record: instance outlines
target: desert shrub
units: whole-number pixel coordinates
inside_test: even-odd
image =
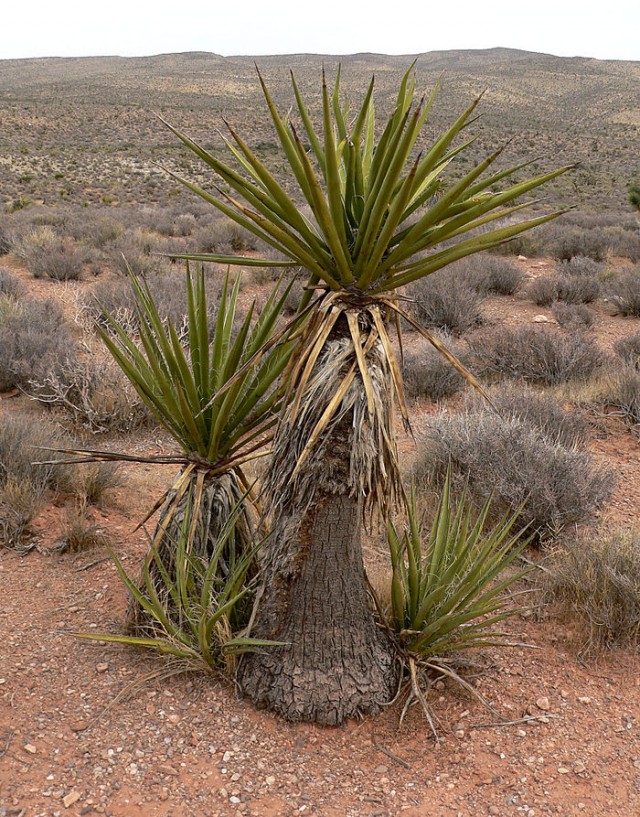
[[[250,232],[229,219],[223,218],[218,218],[208,222],[195,231],[190,237],[189,246],[189,251],[195,252],[228,254],[233,253],[239,253],[255,250],[258,246],[258,239]]]
[[[92,462],[74,465],[71,477],[72,489],[78,500],[83,506],[94,505],[102,505],[108,493],[124,484],[124,479],[120,462]]]
[[[636,332],[617,341],[613,347],[616,354],[626,363],[636,368],[640,369],[640,332]]]
[[[605,265],[588,257],[582,256],[575,256],[567,261],[562,261],[559,266],[559,272],[563,275],[572,275],[595,278],[600,277],[605,269]]]
[[[31,379],[39,379],[60,371],[65,364],[76,357],[77,349],[75,341],[66,323],[61,309],[57,303],[47,300],[26,299],[19,302],[15,308],[6,313],[0,319],[0,392],[15,388],[27,388]]]
[[[9,232],[4,225],[0,225],[0,256],[7,255],[11,251],[13,244],[13,240]]]
[[[407,295],[412,301],[410,310],[415,320],[424,327],[441,329],[456,336],[479,325],[482,321],[480,308],[483,298],[471,285],[446,273],[438,272],[410,285],[407,289]]]
[[[557,280],[557,299],[569,304],[578,304],[591,303],[597,299],[600,293],[600,286],[598,282],[595,278],[580,274],[561,274]]]
[[[52,460],[54,455],[42,448],[56,447],[56,432],[53,426],[40,420],[35,424],[32,417],[4,414],[0,426],[0,545],[13,546],[17,544],[39,509],[46,490],[54,485],[61,474],[62,465],[36,465],[37,461]]]
[[[519,520],[542,540],[554,535],[567,526],[587,521],[609,497],[613,486],[612,473],[597,466],[589,453],[564,444],[548,436],[529,422],[514,415],[500,416],[488,410],[470,410],[453,416],[442,414],[429,420],[413,475],[419,483],[442,485],[449,467],[455,483],[459,486],[468,483],[470,491],[482,502],[493,496],[494,508],[514,511],[523,506]]]
[[[607,293],[609,301],[613,304],[619,314],[630,317],[640,317],[640,268],[636,266],[633,270],[630,270],[617,277],[613,278],[608,282]]]
[[[0,296],[3,296],[14,301],[19,301],[25,292],[25,288],[21,280],[4,268],[0,268]]]
[[[501,386],[491,391],[491,399],[501,417],[514,418],[521,421],[541,434],[545,440],[570,448],[580,444],[585,444],[589,435],[589,427],[584,413],[576,410],[566,411],[558,400],[546,393],[535,391],[526,385],[521,388]],[[480,410],[484,407],[482,403],[483,398],[472,396],[470,404],[476,410]]]
[[[636,531],[617,531],[570,540],[551,554],[545,565],[543,584],[548,599],[560,601],[584,623],[585,645],[586,650],[633,644],[637,646],[640,634],[640,534]]]
[[[605,358],[593,339],[581,332],[569,333],[537,327],[503,327],[477,334],[470,342],[472,367],[486,375],[495,374],[517,379],[521,378],[536,383],[554,385],[574,380],[586,380],[605,363]]]
[[[60,365],[38,376],[34,375],[30,378],[27,389],[30,395],[39,402],[58,412],[62,422],[74,432],[88,432],[92,434],[113,433],[128,433],[153,424],[153,418],[121,370],[110,357],[95,354],[83,361],[72,357]]]
[[[103,250],[122,236],[124,229],[122,222],[113,217],[105,216],[92,217],[88,215],[84,219],[74,221],[72,228],[69,231],[77,241],[79,241],[88,246],[101,250]]]
[[[553,302],[558,300],[558,277],[555,275],[546,275],[534,279],[528,286],[526,292],[528,298],[533,301],[536,305],[544,307],[549,307]]]
[[[553,316],[559,325],[564,328],[578,330],[591,328],[595,321],[595,316],[592,310],[582,303],[572,304],[564,303],[560,301],[556,301],[551,305],[551,309]]]
[[[598,261],[605,261],[610,249],[610,241],[605,229],[597,227],[586,228],[582,226],[555,222],[545,225],[542,229],[543,235],[542,239],[546,252],[558,260],[569,260],[576,256],[588,257]]]
[[[79,500],[67,509],[65,524],[62,529],[60,538],[53,549],[59,553],[70,553],[77,554],[109,545],[108,539],[98,525],[90,518],[86,503]]]
[[[632,426],[640,430],[640,370],[634,366],[627,364],[615,369],[609,373],[604,383],[604,389],[599,397],[607,407],[616,411]]]
[[[492,294],[497,295],[513,295],[520,286],[524,277],[521,269],[513,263],[497,256],[485,253],[478,256],[474,259],[476,270],[474,288],[482,295]]]
[[[154,235],[150,232],[138,228],[132,232],[128,231],[110,246],[109,255],[114,269],[124,275],[131,271],[135,276],[149,275],[160,271],[167,266],[167,261],[159,255],[163,248],[159,241],[159,237]]]
[[[414,400],[425,398],[433,401],[437,401],[455,394],[463,388],[465,381],[453,366],[426,340],[422,339],[409,351],[405,352],[403,368],[403,377],[407,399]],[[440,332],[436,334],[452,353],[459,357],[463,357],[462,347],[445,333]]]
[[[78,280],[82,275],[84,260],[83,253],[74,240],[65,236],[59,236],[48,224],[36,228],[22,237],[16,248],[16,253],[26,264],[29,270],[35,278],[49,277],[56,280]]]
[[[620,227],[607,229],[607,233],[610,241],[610,249],[611,255],[630,259],[634,264],[640,260],[640,233],[638,230],[636,223],[633,230]]]
[[[297,310],[304,293],[304,281],[296,276],[291,283],[291,287],[285,301],[284,308],[288,314],[293,315]]]

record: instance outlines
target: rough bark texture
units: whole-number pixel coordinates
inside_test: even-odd
[[[376,626],[369,608],[360,539],[361,511],[356,500],[344,495],[324,496],[308,514],[297,540],[287,542],[288,558],[267,578],[264,602],[258,635],[288,642],[287,646],[248,656],[240,667],[243,691],[257,704],[274,710],[289,720],[304,720],[334,725],[360,713],[375,711],[392,696],[394,684],[393,665],[390,648],[385,636]],[[293,565],[293,574],[285,567]]]
[[[273,518],[272,532],[264,552],[262,567],[263,579],[252,636],[286,642],[285,646],[271,648],[243,657],[237,676],[244,693],[259,706],[270,708],[290,720],[304,720],[332,725],[364,712],[373,712],[392,698],[395,687],[395,667],[392,648],[385,634],[378,628],[370,608],[360,540],[364,505],[372,485],[381,484],[377,469],[382,469],[378,442],[383,433],[392,434],[389,429],[380,429],[367,413],[367,400],[361,379],[354,380],[332,422],[316,442],[300,469],[296,467],[317,423],[356,357],[350,339],[344,337],[346,321],[336,328],[304,389],[299,411],[286,415],[275,438],[266,492]],[[375,391],[381,403],[377,417],[388,419],[391,415],[382,381]],[[371,365],[373,379],[384,380],[385,369],[375,357]]]

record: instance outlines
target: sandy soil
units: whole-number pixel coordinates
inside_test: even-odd
[[[515,639],[531,646],[484,653],[467,677],[500,714],[499,718],[450,681],[439,682],[430,699],[441,738],[436,744],[418,707],[410,709],[403,725],[398,725],[402,701],[380,714],[330,730],[303,724],[287,724],[239,699],[234,691],[195,673],[165,677],[171,666],[157,657],[104,643],[79,641],[69,631],[99,632],[120,630],[127,598],[114,566],[102,551],[60,556],[50,552],[60,535],[66,509],[59,503],[46,506],[33,526],[38,548],[25,556],[0,548],[0,817],[39,817],[103,814],[117,817],[212,817],[220,815],[351,817],[461,817],[562,815],[568,817],[636,817],[640,812],[640,665],[636,653],[620,650],[586,661],[581,658],[581,628],[553,607],[513,621],[508,625]],[[132,575],[145,551],[144,533],[132,530],[169,481],[171,469],[142,465],[130,469],[127,484],[91,513]],[[596,418],[593,425],[592,451],[619,472],[619,487],[603,515],[610,524],[636,525],[640,496],[640,447],[637,440],[619,421]],[[546,311],[521,300],[501,298],[485,304],[491,321],[527,321]],[[639,323],[612,317],[599,308],[595,332],[605,347],[622,334],[637,331]],[[4,397],[0,413],[19,409],[23,397]],[[138,443],[160,451],[164,441],[148,439]],[[38,290],[52,295],[56,287],[38,281]],[[533,275],[544,269],[535,263],[524,262]]]

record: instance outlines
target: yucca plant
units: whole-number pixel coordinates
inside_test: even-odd
[[[502,148],[456,178],[447,175],[456,160],[475,140],[460,138],[473,121],[480,96],[429,146],[420,141],[436,92],[414,104],[415,78],[411,67],[401,80],[395,107],[381,130],[376,128],[373,79],[361,105],[351,118],[340,100],[340,74],[330,90],[323,72],[321,123],[317,128],[292,73],[295,115],[281,117],[260,74],[259,79],[289,175],[287,186],[276,178],[239,134],[229,125],[225,161],[209,152],[170,125],[171,130],[218,175],[219,187],[210,192],[176,177],[205,200],[281,254],[283,260],[204,255],[195,258],[219,263],[302,266],[309,276],[299,312],[308,317],[286,374],[288,397],[277,430],[265,489],[274,525],[263,563],[263,590],[254,623],[258,636],[286,642],[288,646],[246,657],[239,666],[239,679],[246,695],[290,718],[335,723],[361,712],[374,710],[390,699],[396,680],[392,646],[377,626],[369,609],[360,543],[362,514],[377,507],[385,511],[399,492],[393,409],[395,401],[408,425],[400,368],[388,330],[401,317],[416,325],[401,307],[401,288],[465,256],[487,250],[560,214],[555,212],[518,222],[518,215],[534,201],[516,201],[569,169],[565,168],[521,181],[513,181],[530,163],[493,171]],[[416,327],[478,389],[478,382],[433,335]]]
[[[254,496],[243,469],[246,463],[262,455],[271,438],[284,391],[278,381],[291,355],[292,342],[279,333],[278,321],[287,292],[275,288],[257,318],[251,308],[234,335],[240,278],[231,286],[227,275],[214,327],[210,327],[203,270],[193,273],[187,267],[188,329],[185,349],[171,320],[162,321],[146,283],[132,276],[140,334],[132,338],[113,316],[106,315],[107,328],[98,328],[103,341],[150,411],[180,446],[182,452],[174,456],[143,458],[108,452],[75,451],[76,461],[134,461],[173,462],[182,466],[171,488],[148,514],[147,519],[162,506],[148,556],[129,610],[129,628],[138,635],[155,632],[157,615],[141,599],[161,600],[166,618],[178,622],[184,614],[181,596],[168,588],[179,581],[180,562],[176,555],[176,542],[187,551],[188,557],[208,565],[215,557],[216,569],[224,580],[233,574],[237,556],[228,550],[230,541],[239,552],[254,554],[256,514],[252,508]],[[234,520],[234,534],[222,554],[218,554],[219,537],[231,515]],[[265,349],[276,336],[282,340]],[[255,572],[254,558],[248,572]]]
[[[171,543],[175,570],[169,573],[157,548],[151,547],[136,581],[132,580],[115,554],[111,553],[120,576],[132,597],[146,613],[146,632],[144,636],[97,633],[75,633],[78,637],[128,645],[153,650],[180,660],[190,667],[200,667],[211,673],[233,678],[238,656],[246,651],[274,644],[246,637],[243,632],[248,622],[251,606],[250,602],[257,582],[248,577],[259,541],[250,549],[238,537],[238,517],[245,512],[243,505],[244,498],[232,509],[218,534],[212,551],[204,558],[193,550],[192,529],[193,511],[198,500],[196,486],[192,481],[186,493],[185,511],[177,540]],[[158,573],[163,580],[158,582]]]
[[[425,514],[419,512],[415,490],[404,496],[404,525],[399,529],[390,517],[387,523],[387,537],[392,567],[390,608],[385,617],[397,640],[398,653],[408,674],[410,691],[407,704],[414,698],[420,702],[433,728],[421,677],[430,671],[448,675],[468,688],[467,684],[454,667],[455,656],[468,648],[514,645],[509,635],[495,629],[495,625],[524,610],[513,605],[512,587],[529,573],[531,568],[513,568],[528,541],[523,535],[522,527],[516,525],[518,513],[503,517],[498,523],[490,526],[491,499],[477,512],[465,489],[455,502],[450,491],[450,478],[448,474],[430,528],[426,523]]]

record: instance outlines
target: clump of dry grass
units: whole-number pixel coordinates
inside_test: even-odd
[[[638,646],[640,639],[640,531],[620,531],[570,541],[551,553],[545,565],[543,587],[547,598],[561,602],[584,622],[585,650],[591,650],[626,645]]]
[[[51,459],[50,454],[42,449],[55,446],[56,431],[52,425],[41,421],[34,423],[32,419],[25,416],[4,415],[0,424],[0,545],[11,547],[18,545],[41,506],[46,490],[55,486],[62,475],[60,466],[54,464],[38,465],[38,461]]]
[[[90,518],[86,501],[79,500],[67,509],[66,518],[61,537],[55,546],[54,550],[60,553],[79,553],[98,548],[108,546],[108,539],[98,525]]]

